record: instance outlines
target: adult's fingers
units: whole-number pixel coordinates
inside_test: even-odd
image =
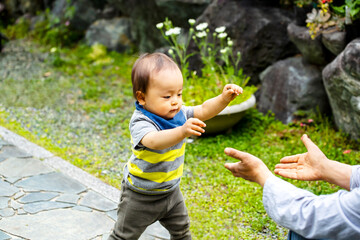
[[[288,169],[284,170],[276,169],[274,171],[275,174],[281,175],[280,176],[292,179],[298,179],[296,170],[294,169]]]
[[[250,154],[243,152],[240,151],[232,148],[225,148],[225,151],[224,149],[225,154],[231,157],[242,161],[248,157],[249,157]]]
[[[288,163],[286,164],[277,164],[275,167],[275,169],[297,169],[298,164],[296,163]]]
[[[294,163],[298,162],[298,161],[300,158],[302,154],[297,154],[295,155],[283,157],[284,158],[280,159],[280,163]]]

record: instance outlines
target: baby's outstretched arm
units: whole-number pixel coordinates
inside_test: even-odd
[[[206,126],[204,122],[196,118],[189,118],[182,126],[171,129],[166,130],[149,132],[149,133],[145,135],[141,141],[142,144],[147,147],[152,149],[161,150],[175,145],[183,140],[183,139],[192,135],[199,136],[206,131],[202,128]]]
[[[223,90],[222,94],[218,95],[219,96],[213,98],[206,101],[201,105],[196,106],[194,110],[194,117],[199,119],[203,121],[207,120],[215,116],[219,113],[233,100],[240,94],[242,94],[243,90],[242,88],[237,85],[233,84],[227,84],[223,89]]]

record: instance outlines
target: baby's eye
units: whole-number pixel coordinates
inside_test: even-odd
[[[182,93],[179,93],[178,95],[179,97],[182,96]]]
[[[168,99],[170,99],[170,96],[163,96],[163,98]]]

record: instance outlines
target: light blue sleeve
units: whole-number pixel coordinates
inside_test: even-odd
[[[293,231],[307,238],[351,239],[360,239],[360,166],[353,166],[350,186],[352,191],[341,190],[333,194],[317,196],[306,190],[300,189],[289,183],[281,179],[274,176],[270,177],[265,183],[263,191],[263,204],[269,216],[280,225]]]

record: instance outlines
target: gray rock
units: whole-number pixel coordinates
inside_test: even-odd
[[[112,201],[109,200],[103,196],[93,191],[88,191],[90,192],[86,193],[84,197],[80,200],[79,204],[83,206],[85,206],[102,211],[108,211],[112,210],[117,209],[117,204]]]
[[[17,188],[4,181],[0,179],[0,197],[10,197],[16,193],[20,191],[21,190]]]
[[[106,212],[107,215],[115,221],[117,220],[117,210],[114,210]]]
[[[48,201],[44,202],[36,202],[28,203],[23,206],[23,210],[31,214],[32,214],[44,211],[55,209],[68,208],[74,206],[73,204],[64,203]]]
[[[33,215],[17,215],[10,218],[5,218],[0,221],[0,229],[14,235],[28,239],[45,240],[53,239],[51,240],[86,240],[91,239],[106,233],[109,233],[114,224],[114,222],[104,214],[97,212],[87,212],[77,211],[70,209],[58,209],[38,213]]]
[[[10,158],[5,161],[1,162],[0,163],[0,174],[8,178],[21,178],[40,174],[47,173],[55,171],[54,170],[43,164],[40,160],[32,158]]]
[[[309,112],[310,111],[319,109],[323,113],[328,113],[329,109],[329,105],[324,87],[322,81],[320,68],[309,64],[303,61],[301,57],[293,57],[277,62],[266,69],[260,76],[262,83],[260,91],[260,97],[257,105],[260,112],[267,113],[270,109],[275,115],[275,117],[284,123],[289,123],[295,118],[294,114],[300,110]]]
[[[336,56],[341,53],[344,49],[346,45],[346,33],[344,32],[338,31],[334,31],[336,32],[322,33],[322,37],[321,39],[324,46],[332,53]]]
[[[57,172],[52,172],[52,173],[41,175],[34,176],[16,183],[15,186],[21,187],[29,191],[53,191],[65,193],[78,193],[82,192],[86,190],[85,186],[61,173]]]
[[[41,201],[47,201],[52,199],[59,195],[60,194],[55,193],[45,192],[38,192],[36,193],[30,193],[23,197],[18,200],[21,203],[29,203]]]
[[[131,44],[130,19],[128,18],[115,18],[110,20],[101,19],[96,21],[90,26],[86,32],[85,38],[88,45],[92,45],[96,43],[99,43],[105,46],[110,50],[114,50],[119,52],[123,52],[131,49]]]
[[[296,46],[302,54],[305,60],[311,64],[320,65],[325,65],[327,62],[325,55],[324,48],[321,41],[321,34],[312,40],[307,27],[303,27],[295,25],[294,23],[290,23],[287,28],[289,38]]]
[[[92,212],[93,210],[90,208],[82,206],[76,206],[72,208],[72,209],[80,211],[88,212]]]
[[[244,73],[251,77],[250,84],[257,84],[259,80],[257,75],[273,63],[284,58],[295,55],[298,51],[295,46],[290,40],[287,33],[287,26],[292,20],[290,12],[280,8],[264,6],[254,1],[240,1],[231,0],[227,1],[213,1],[196,21],[197,23],[206,22],[209,24],[209,28],[213,31],[216,27],[225,26],[229,37],[234,40],[234,44],[233,51],[240,51],[242,59],[239,66],[244,69]]]
[[[349,43],[343,52],[337,56],[335,60],[326,66],[323,70],[323,79],[326,91],[328,95],[334,118],[336,125],[345,132],[349,134],[352,138],[356,139],[360,138],[360,39],[356,39]]]

